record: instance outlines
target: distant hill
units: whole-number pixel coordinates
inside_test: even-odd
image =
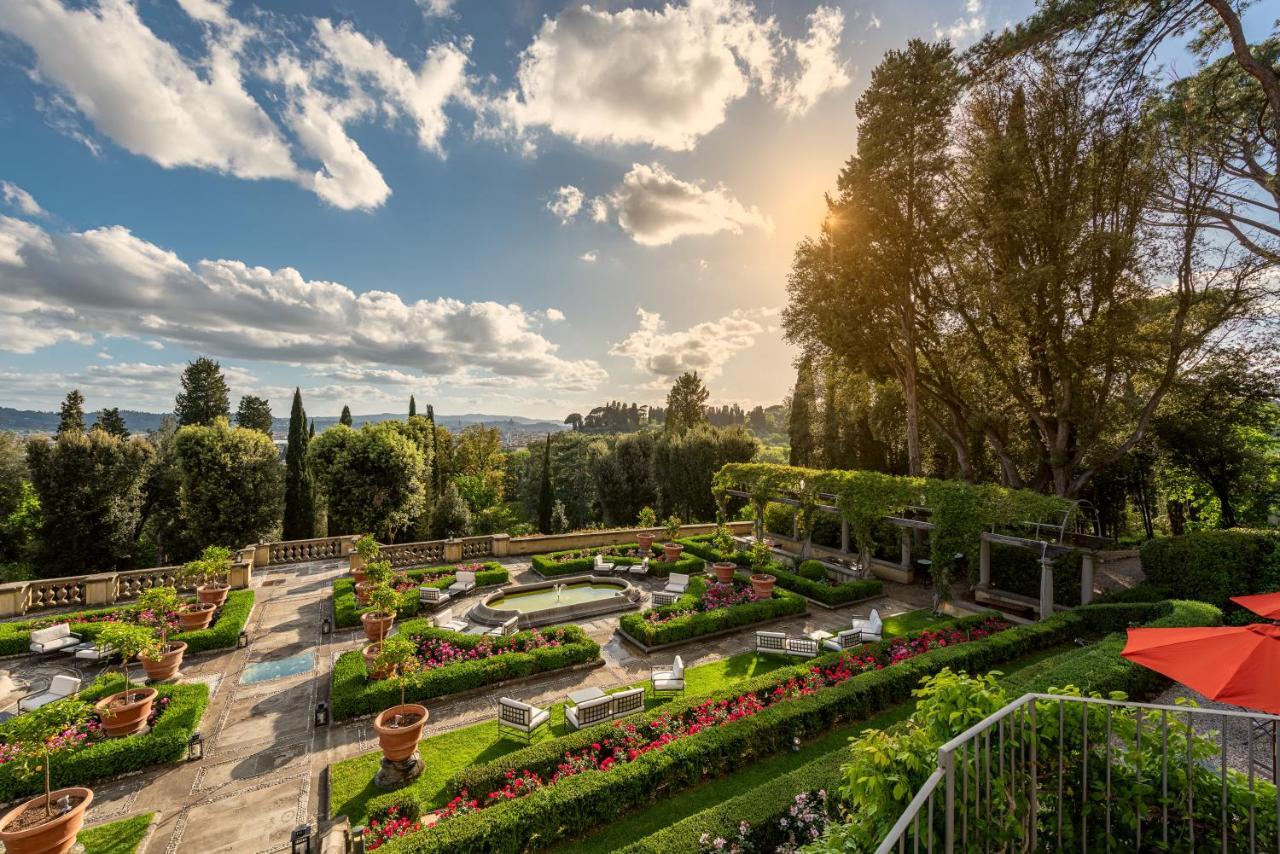
[[[464,414],[460,415],[437,415],[437,423],[451,430],[456,430],[475,424],[498,428],[504,436],[540,434],[565,430],[567,426],[557,421],[510,415]],[[22,433],[53,433],[57,428],[59,417],[57,412],[22,410],[0,406],[0,430]],[[123,410],[121,413],[130,432],[142,434],[158,429],[165,414]],[[405,418],[404,414],[394,412],[352,416],[355,426],[368,422],[376,422]],[[339,423],[338,416],[314,417],[317,432]],[[280,437],[286,436],[288,431],[288,418],[276,417],[273,422],[273,432]],[[85,422],[90,426],[96,419],[96,413],[86,413]]]

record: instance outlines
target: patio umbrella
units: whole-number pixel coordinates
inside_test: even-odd
[[[1280,713],[1280,626],[1264,623],[1238,627],[1142,628],[1129,629],[1127,643],[1122,656],[1171,678],[1212,700],[1274,714]]]
[[[1280,620],[1280,592],[1232,597],[1231,601],[1267,619]]]

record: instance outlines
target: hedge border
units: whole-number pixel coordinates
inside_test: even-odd
[[[605,553],[613,549],[639,548],[635,542],[613,546],[606,546],[583,549],[564,550],[531,556],[531,567],[536,574],[547,579],[589,573],[594,569],[594,555]],[[652,559],[661,557],[663,553],[661,546],[654,545],[651,549],[651,554],[648,577],[665,578],[673,572],[693,575],[705,572],[705,561],[697,555],[682,555],[680,560],[670,563]],[[615,556],[607,556],[611,563],[632,566],[642,562],[642,558]],[[585,550],[590,552],[593,556],[558,562],[554,561],[554,556],[581,552]]]
[[[775,588],[772,598],[709,611],[697,612],[678,617],[661,624],[649,624],[644,617],[650,613],[668,614],[692,606],[707,590],[707,579],[695,576],[691,579],[688,592],[672,604],[635,613],[624,614],[619,620],[619,627],[623,633],[649,648],[673,645],[734,629],[738,629],[788,616],[802,615],[807,609],[808,602],[801,596],[784,589]],[[745,574],[737,574],[737,580],[745,582],[750,581]]]
[[[883,582],[879,579],[867,579],[843,582],[834,584],[812,581],[784,568],[780,562],[774,561],[763,571],[775,578],[778,586],[801,595],[818,605],[829,608],[837,608],[867,600],[883,594]],[[726,560],[748,569],[752,566],[750,553],[740,550],[732,553],[726,557],[711,544],[712,535],[699,535],[678,540],[689,551],[708,561]]]
[[[526,652],[512,652],[483,659],[463,661],[420,672],[412,676],[405,693],[406,702],[419,702],[452,695],[536,674],[560,670],[600,659],[600,647],[576,624],[553,627],[566,631],[566,643],[558,647],[542,647]],[[339,656],[333,667],[330,686],[330,704],[334,720],[341,720],[375,713],[399,703],[400,690],[392,680],[368,681],[362,650],[351,650]],[[404,636],[417,635],[448,640],[458,646],[471,647],[478,645],[485,638],[432,627],[426,620],[406,621],[398,627],[398,634]],[[497,644],[510,644],[528,637],[531,632],[525,631],[506,638],[492,639]]]
[[[360,616],[373,608],[359,606],[355,594],[355,579],[349,575],[334,579],[332,586],[332,606],[335,628],[355,628],[361,625]],[[397,610],[397,618],[411,618],[417,615],[419,605],[418,586],[430,586],[442,589],[456,582],[457,566],[412,568],[404,573],[409,579],[417,581],[428,575],[439,576],[425,585],[417,585],[401,593],[401,603]],[[481,565],[485,568],[477,573],[476,581],[477,589],[502,585],[510,581],[507,568],[495,561],[487,561]]]

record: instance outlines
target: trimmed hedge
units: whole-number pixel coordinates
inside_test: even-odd
[[[920,680],[945,668],[983,673],[997,665],[1062,643],[1082,632],[1113,631],[1135,621],[1145,621],[1169,614],[1173,606],[1164,604],[1096,605],[1058,614],[1043,622],[1012,628],[984,640],[934,650],[886,669],[860,674],[839,685],[771,707],[758,714],[674,742],[663,750],[647,753],[608,772],[577,774],[525,797],[451,819],[427,831],[393,841],[383,848],[389,852],[516,852],[577,836],[617,816],[620,805],[646,803],[658,792],[668,795],[790,747],[794,738],[804,738],[844,722],[865,719],[880,710],[908,699]],[[478,796],[502,787],[507,768],[553,769],[564,751],[578,749],[609,734],[613,725],[607,723],[517,751],[497,761],[467,769],[445,785],[450,795],[465,789]],[[833,653],[790,668],[784,668],[706,697],[675,701],[647,714],[648,718],[669,715],[709,700],[729,699],[753,691],[764,691],[790,676],[806,674],[811,667],[834,663],[839,654]],[[956,622],[962,628],[991,615],[984,614]]]
[[[659,624],[649,623],[644,617],[651,613],[668,614],[690,607],[707,591],[706,578],[696,577],[691,579],[688,592],[673,604],[639,613],[626,613],[620,619],[620,627],[633,638],[647,646],[654,646],[682,641],[708,634],[761,622],[784,616],[803,613],[807,607],[806,600],[784,589],[775,588],[772,599],[731,606],[710,611],[690,613]],[[746,576],[739,575],[739,580],[746,581]]]
[[[121,738],[109,738],[84,747],[54,754],[51,764],[51,783],[54,788],[88,785],[94,781],[138,771],[156,765],[178,762],[184,758],[189,738],[199,725],[209,699],[208,686],[198,683],[155,686],[159,697],[170,697],[170,704],[150,732]],[[0,764],[0,802],[6,802],[43,791],[43,777],[21,779],[19,763]],[[90,703],[123,689],[123,678],[114,673],[101,676],[78,695],[78,699]],[[9,737],[23,724],[19,718],[0,725],[0,738]],[[69,701],[59,701],[46,707],[46,714],[56,717],[58,706]]]
[[[420,702],[507,680],[560,669],[596,660],[600,652],[599,646],[577,625],[556,626],[566,632],[566,643],[557,647],[543,647],[524,652],[511,652],[486,658],[459,662],[419,672],[410,677],[405,694],[406,702]],[[361,650],[352,650],[342,654],[335,663],[331,678],[331,704],[333,719],[338,720],[377,712],[399,703],[400,690],[393,680],[369,681]],[[414,635],[445,639],[458,646],[470,648],[480,644],[485,638],[431,627],[426,620],[408,621],[398,627],[398,634],[406,637]],[[506,638],[491,639],[497,647],[505,646],[529,638],[529,632],[522,632]]]
[[[1148,541],[1140,549],[1141,562],[1146,581],[1171,597],[1205,601],[1226,608],[1231,596],[1269,592],[1280,588],[1280,532],[1242,529],[1193,531],[1182,536]]]
[[[562,551],[533,556],[531,562],[533,569],[539,574],[547,578],[588,573],[594,568],[594,554],[604,554],[607,562],[632,566],[642,562],[642,558],[610,555],[612,549],[638,549],[638,545],[633,543],[624,545]],[[704,559],[695,555],[683,554],[680,560],[669,564],[655,558],[661,558],[664,550],[656,544],[652,549],[653,554],[650,562],[648,576],[665,579],[670,573],[699,574],[705,571]],[[557,562],[554,558],[558,555],[573,554],[587,550],[591,556]]]
[[[255,593],[251,590],[233,590],[219,611],[217,619],[209,628],[187,632],[180,632],[170,636],[170,640],[186,642],[190,653],[235,647],[240,633],[247,621],[255,600]],[[0,623],[0,655],[16,655],[29,652],[31,630],[43,625],[66,622],[72,624],[72,631],[87,641],[95,640],[107,622],[77,622],[85,618],[136,609],[137,605],[122,605],[115,607],[47,615],[17,622]]]
[[[883,583],[876,578],[831,584],[826,581],[826,570],[820,561],[806,561],[801,566],[812,563],[821,567],[822,575],[820,579],[812,579],[786,569],[779,563],[774,562],[764,571],[775,577],[777,586],[800,594],[830,606],[837,606],[879,595],[883,589]],[[686,550],[708,561],[726,560],[750,569],[751,557],[748,551],[735,551],[726,556],[712,545],[710,535],[700,535],[679,540]]]
[[[427,576],[439,576],[423,585],[417,585],[401,593],[401,603],[397,610],[397,618],[410,618],[417,615],[419,604],[418,586],[430,586],[442,589],[452,585],[456,580],[457,567],[434,567],[407,570],[404,574],[411,580],[418,581]],[[355,579],[350,576],[343,576],[333,581],[333,607],[335,628],[357,627],[361,624],[360,616],[373,608],[359,605],[355,595]],[[476,573],[476,586],[483,587],[505,584],[509,579],[508,570],[499,563],[490,561],[483,564],[484,569]]]
[[[1038,600],[1040,594],[1041,568],[1039,555],[1031,550],[998,543],[991,543],[991,577],[993,587]],[[1055,602],[1065,605],[1078,606],[1081,600],[1081,573],[1082,553],[1072,551],[1059,556],[1052,561]]]
[[[712,542],[714,535],[699,535],[680,539],[676,541],[683,546],[686,554],[692,554],[709,562],[727,561],[736,563],[744,568],[750,565],[750,552],[743,550],[738,550],[725,554],[715,547]]]

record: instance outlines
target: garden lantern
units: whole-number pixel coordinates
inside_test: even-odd
[[[327,726],[329,722],[329,711],[326,701],[320,701],[317,705],[315,711],[315,727],[322,727]]]
[[[332,630],[332,625],[331,621],[329,617],[325,617],[322,622],[321,630],[323,635],[329,635]]]
[[[293,830],[290,838],[291,848],[291,854],[310,854],[311,850],[311,830],[310,825],[304,824],[297,827]]]
[[[200,761],[203,757],[203,739],[201,733],[197,731],[190,736],[188,743],[188,753],[187,757],[188,761]]]
[[[248,646],[249,638],[247,630],[241,630],[238,639],[237,648],[244,648]]]
[[[357,826],[352,829],[352,854],[365,854],[365,834],[366,828],[363,826]]]

